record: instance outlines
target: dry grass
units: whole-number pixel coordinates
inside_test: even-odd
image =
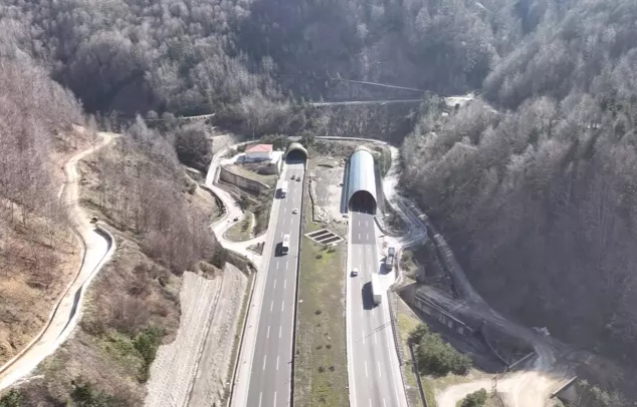
[[[272,175],[259,174],[256,170],[259,166],[256,164],[246,166],[244,165],[232,165],[228,167],[229,170],[237,174],[253,180],[259,181],[264,183],[268,185],[272,188],[276,185],[277,179],[277,175],[274,174]]]
[[[143,405],[148,360],[139,346],[140,337],[155,329],[163,334],[163,343],[171,342],[179,324],[180,310],[178,295],[181,285],[181,273],[166,267],[164,262],[150,257],[143,236],[135,232],[127,220],[126,205],[121,202],[124,194],[136,192],[124,189],[117,191],[121,195],[109,196],[109,187],[123,188],[123,185],[103,185],[102,168],[96,157],[79,167],[83,174],[82,181],[81,199],[99,219],[107,219],[107,223],[119,226],[120,230],[113,230],[117,243],[117,249],[112,259],[98,275],[86,294],[83,318],[73,337],[65,343],[63,349],[47,359],[37,372],[44,376],[43,380],[32,385],[41,387],[37,392],[45,392],[55,400],[67,400],[73,388],[72,381],[81,378],[94,384],[97,390],[113,396],[122,407]],[[180,208],[190,214],[195,213],[202,216],[211,216],[215,207],[213,198],[207,194],[189,194],[180,177],[174,177],[175,183],[166,182],[167,193],[173,194],[179,201]],[[133,152],[110,146],[99,157],[124,166],[133,164],[144,158]],[[30,385],[27,389],[31,398]],[[171,179],[164,176],[163,180]]]
[[[252,224],[254,217],[252,213],[246,210],[245,216],[241,221],[236,223],[226,232],[225,237],[232,241],[239,242],[248,240],[251,238],[251,234]]]
[[[12,225],[3,207],[0,211],[0,247],[0,321],[0,365],[4,364],[29,342],[44,326],[54,305],[78,271],[81,259],[81,247],[72,232],[61,224],[50,228],[48,219],[31,215],[26,227],[18,221]],[[42,233],[49,229],[51,233]]]
[[[5,200],[0,202],[0,365],[5,363],[25,346],[44,326],[54,305],[72,280],[79,269],[81,258],[81,245],[63,219],[53,219],[37,213],[30,214],[26,223],[22,223],[22,208]],[[93,138],[88,134],[76,131],[58,134],[55,140],[55,151],[49,156],[51,169],[50,174],[56,185],[50,190],[59,191],[66,178],[61,168],[70,157],[88,146]],[[48,196],[51,201],[57,200],[57,196]]]
[[[295,406],[327,406],[340,407],[348,404],[348,392],[346,387],[348,382],[346,344],[344,289],[344,245],[340,245],[333,249],[326,249],[307,238],[302,236],[299,283],[298,292],[296,361],[295,368]],[[305,233],[321,227],[311,222],[311,204],[306,190],[304,201]]]

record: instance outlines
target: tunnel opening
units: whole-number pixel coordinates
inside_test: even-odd
[[[292,149],[287,153],[286,158],[286,162],[289,163],[296,163],[305,162],[307,159],[307,154],[303,151],[299,149]]]
[[[349,203],[349,210],[355,212],[367,213],[372,215],[376,214],[377,204],[375,199],[373,195],[369,192],[365,190],[359,190],[353,194],[350,198]]]

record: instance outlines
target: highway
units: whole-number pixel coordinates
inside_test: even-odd
[[[267,269],[263,271],[266,275],[252,360],[246,406],[255,407],[290,406],[292,372],[295,299],[299,249],[302,205],[303,182],[292,181],[290,176],[304,177],[304,163],[287,164],[282,179],[288,180],[288,192],[285,198],[279,198],[279,207],[277,212],[272,215],[277,217],[273,233],[273,244],[265,247],[270,248],[269,252],[263,254],[266,258]],[[280,256],[277,252],[277,246],[283,239],[283,234],[290,234],[290,245],[288,254]],[[294,209],[298,210],[298,214],[293,214]]]
[[[348,356],[350,387],[350,407],[405,407],[406,400],[398,365],[389,312],[386,291],[380,305],[374,306],[371,291],[371,273],[379,273],[381,266],[376,238],[376,228],[373,215],[359,212],[350,212],[348,266],[347,305]],[[351,269],[357,269],[360,274],[356,277],[350,277]]]

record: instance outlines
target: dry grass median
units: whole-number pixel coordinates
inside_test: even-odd
[[[346,339],[345,320],[344,278],[345,274],[343,269],[346,253],[346,246],[341,244],[333,248],[326,249],[303,236],[301,242],[301,254],[298,293],[296,352],[294,379],[294,397],[296,406],[329,406],[340,407],[348,404]],[[304,200],[304,233],[320,228],[311,221],[311,205],[307,191]]]

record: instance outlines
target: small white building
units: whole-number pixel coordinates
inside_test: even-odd
[[[260,161],[271,160],[273,151],[273,145],[269,144],[258,144],[251,146],[245,150],[245,159],[248,161]]]

